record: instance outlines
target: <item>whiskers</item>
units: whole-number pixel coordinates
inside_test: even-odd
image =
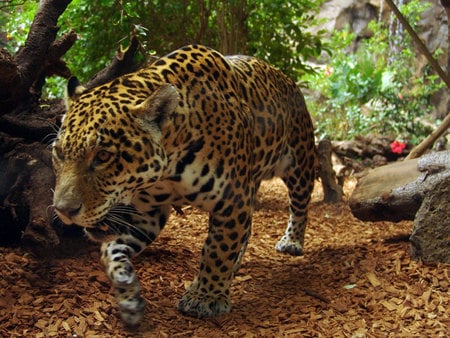
[[[66,228],[67,226],[58,216],[55,211],[55,208],[53,204],[48,206],[47,206],[45,214],[46,215],[46,219],[53,225],[59,228]]]
[[[126,205],[115,205],[101,221],[90,227],[84,227],[85,231],[91,239],[102,242],[102,241],[109,240],[123,234],[129,234],[138,239],[146,243],[151,243],[153,239],[146,230],[134,224],[140,220],[144,216],[132,206]],[[54,205],[49,205],[46,210],[46,216],[54,225],[59,226],[66,227],[66,226],[54,211]]]
[[[47,206],[45,214],[47,219],[53,223],[58,222],[58,221],[61,222],[57,215],[56,214],[54,210],[54,205],[51,205]]]
[[[51,132],[46,135],[46,136],[42,138],[41,143],[46,144],[48,148],[52,149],[50,148],[54,145],[53,144],[57,138],[59,130],[59,125],[55,123],[49,122],[48,124],[51,131]]]
[[[148,243],[152,241],[152,239],[147,232],[133,223],[137,219],[138,219],[144,216],[133,207],[128,205],[117,205],[112,207],[106,217],[97,225],[99,226],[104,225],[108,227],[110,231],[114,232],[116,235],[127,233],[132,235],[135,237]]]

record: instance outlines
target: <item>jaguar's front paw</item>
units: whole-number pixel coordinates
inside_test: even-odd
[[[134,271],[131,271],[122,266],[123,269],[117,269],[112,275],[112,283],[115,289],[115,294],[118,307],[121,317],[128,326],[135,326],[139,324],[143,318],[145,306],[145,302],[141,295],[141,290],[139,282]]]
[[[137,277],[132,266],[129,262],[112,262],[108,267],[107,274],[112,283],[116,287],[125,287],[128,285],[132,285],[137,283]]]
[[[135,285],[130,285],[126,288],[115,288],[115,295],[119,311],[121,317],[127,325],[134,326],[138,325],[141,321],[143,317],[145,308],[145,301],[141,295],[141,291],[139,283],[133,284]]]
[[[197,290],[188,289],[179,302],[177,307],[180,312],[187,315],[199,318],[206,317],[212,317],[231,312],[231,302],[230,297],[222,294],[212,296],[203,294]]]
[[[299,241],[295,241],[289,238],[285,235],[280,240],[276,245],[276,250],[280,252],[287,253],[293,256],[299,256],[303,255],[303,249],[302,245]]]
[[[141,322],[144,315],[145,306],[145,302],[143,298],[139,294],[133,296],[127,297],[118,301],[118,305],[121,318],[127,325],[132,326],[137,326]]]

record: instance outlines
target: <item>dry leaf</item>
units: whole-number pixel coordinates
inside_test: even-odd
[[[372,285],[373,287],[377,287],[381,285],[381,283],[378,278],[377,278],[373,272],[370,272],[366,274],[366,276],[369,281]]]

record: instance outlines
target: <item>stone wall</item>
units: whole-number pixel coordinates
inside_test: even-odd
[[[356,35],[358,39],[369,37],[370,33],[367,28],[369,21],[380,18],[380,10],[382,11],[381,18],[386,21],[390,19],[391,11],[385,0],[326,0],[322,5],[318,18],[326,21],[314,30],[323,29],[330,31],[344,29],[347,24]],[[447,51],[447,18],[444,10],[440,3],[440,0],[428,0],[433,6],[424,12],[420,23],[421,37],[428,47],[430,51],[434,52],[438,47]]]

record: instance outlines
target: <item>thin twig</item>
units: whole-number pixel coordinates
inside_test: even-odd
[[[310,296],[318,299],[326,303],[330,303],[330,301],[325,297],[309,289],[304,288],[303,290],[306,294]]]

